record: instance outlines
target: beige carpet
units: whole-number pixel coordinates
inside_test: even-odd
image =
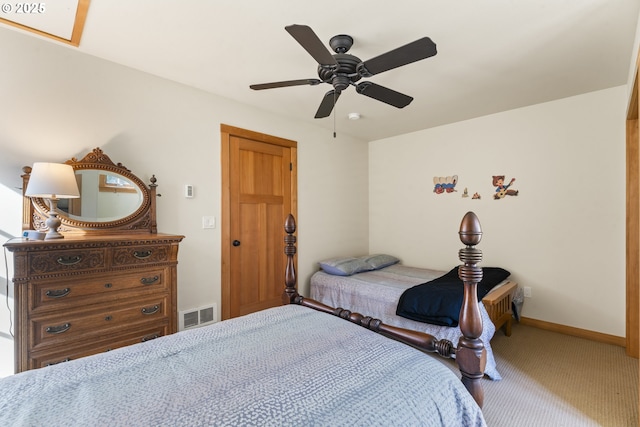
[[[485,390],[484,413],[489,427],[533,427],[580,426],[633,427],[638,425],[638,360],[626,356],[624,348],[542,330],[528,326],[515,324],[511,338],[498,331],[492,342],[498,369],[504,379],[497,381],[482,380]]]

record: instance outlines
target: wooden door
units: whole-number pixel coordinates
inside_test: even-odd
[[[222,144],[223,205],[222,210],[222,319],[235,317],[282,304],[282,296],[284,289],[284,270],[286,263],[284,252],[284,220],[289,213],[296,215],[297,176],[295,172],[297,142],[227,126],[221,124]]]

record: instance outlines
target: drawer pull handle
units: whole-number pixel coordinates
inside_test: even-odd
[[[140,280],[143,285],[150,285],[155,283],[159,280],[159,276],[155,275],[157,276],[151,277],[146,278],[144,277],[140,279],[142,280]]]
[[[45,329],[46,332],[52,334],[59,334],[65,332],[70,329],[71,325],[70,323],[65,323],[65,324],[57,326],[50,326]]]
[[[74,256],[62,256],[57,259],[58,263],[65,266],[69,266],[77,264],[82,260],[82,257],[78,255]]]
[[[141,259],[145,259],[151,256],[152,252],[151,250],[147,250],[145,251],[134,251],[133,254],[136,258]]]
[[[50,366],[55,365],[57,364],[67,362],[72,360],[68,357],[64,359],[56,362],[51,362],[46,364],[45,366]]]
[[[158,334],[154,334],[152,335],[148,335],[142,338],[141,341],[142,342],[144,342],[152,340],[158,338],[159,336]]]
[[[155,313],[159,311],[160,308],[159,305],[155,305],[152,307],[143,307],[141,310],[142,313],[146,315],[150,315]]]
[[[63,288],[65,289],[55,290],[47,290],[46,292],[46,296],[52,298],[61,298],[69,294],[70,292],[70,288]]]
[[[104,320],[106,321],[110,321],[112,320],[112,316],[111,315],[107,315]]]
[[[108,289],[112,287],[113,286],[112,283],[106,283],[105,282],[104,287]]]

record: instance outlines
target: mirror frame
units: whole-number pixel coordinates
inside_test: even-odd
[[[122,218],[110,221],[98,222],[83,221],[70,218],[66,213],[62,212],[58,215],[62,223],[58,230],[63,234],[92,234],[133,233],[157,233],[156,212],[156,178],[153,174],[148,186],[121,163],[115,164],[100,148],[96,148],[80,160],[73,158],[64,162],[72,166],[74,171],[83,170],[97,170],[115,173],[124,177],[139,189],[142,195],[142,201],[138,209]],[[45,223],[48,217],[49,206],[46,200],[42,198],[32,198],[24,196],[30,176],[31,167],[26,165],[23,169],[23,219],[22,230],[33,230],[46,231],[47,227]]]

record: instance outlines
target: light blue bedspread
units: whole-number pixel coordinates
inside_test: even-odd
[[[11,376],[0,380],[0,426],[11,426],[270,426],[485,426],[481,411],[453,372],[428,355],[338,318],[303,307],[290,305],[264,311],[105,353]]]

